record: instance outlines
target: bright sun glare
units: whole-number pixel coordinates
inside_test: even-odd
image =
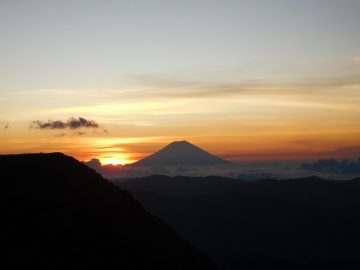
[[[100,160],[103,165],[110,165],[108,164],[117,165],[123,165],[128,164],[134,162],[134,161],[129,155],[123,154],[125,155],[119,155],[117,154],[112,156],[99,157]]]
[[[103,159],[102,164],[109,165],[109,164],[116,165],[124,165],[126,162],[122,160],[116,159],[107,159],[109,160],[104,160]]]

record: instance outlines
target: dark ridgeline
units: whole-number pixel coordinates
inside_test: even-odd
[[[166,166],[189,165],[213,165],[226,164],[230,163],[230,162],[215,156],[186,141],[174,141],[163,148],[157,152],[139,161],[130,165],[137,166]]]
[[[0,265],[2,269],[14,268],[25,269],[147,269],[213,269],[213,264],[190,244],[182,239],[168,226],[155,217],[150,215],[135,201],[129,193],[114,186],[92,170],[74,159],[61,154],[36,154],[0,156],[0,176],[1,181],[0,196],[2,217],[1,222],[1,248]]]
[[[174,228],[185,238],[189,240],[198,248],[219,262],[222,269],[354,269],[360,269],[360,178],[349,181],[330,181],[315,177],[279,181],[275,180],[261,180],[252,182],[216,177],[170,177],[159,175],[130,180],[119,185],[133,193],[134,197],[140,201],[149,212],[157,215]]]

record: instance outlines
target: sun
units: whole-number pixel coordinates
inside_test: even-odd
[[[117,159],[107,159],[109,160],[104,160],[103,159],[102,164],[107,165],[123,165],[127,163],[123,160]]]
[[[98,158],[103,165],[123,165],[131,163],[135,161],[130,155],[126,153],[120,154],[117,153],[112,155],[107,154],[98,157]]]

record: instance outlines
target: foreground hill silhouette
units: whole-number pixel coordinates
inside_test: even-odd
[[[132,164],[132,165],[137,166],[170,166],[185,165],[189,166],[204,165],[213,165],[226,164],[230,162],[215,156],[186,141],[176,141],[169,144],[157,152],[139,161]]]
[[[1,187],[0,191],[1,213],[1,242],[2,250],[0,261],[2,269],[14,268],[25,269],[138,269],[214,269],[210,261],[187,242],[181,239],[173,230],[158,219],[147,213],[132,197],[128,192],[124,191],[105,180],[91,169],[72,158],[58,153],[53,154],[35,154],[0,156],[0,171]]]
[[[184,237],[189,240],[198,248],[219,262],[223,269],[360,269],[360,178],[349,181],[329,181],[316,177],[285,180],[262,180],[251,182],[219,177],[171,177],[156,175],[148,177],[130,180],[118,185],[132,192],[136,199],[140,200],[148,211],[159,216],[166,222],[171,225]]]

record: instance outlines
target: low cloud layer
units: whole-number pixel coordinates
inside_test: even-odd
[[[301,168],[307,170],[314,172],[319,172],[338,175],[339,174],[359,174],[360,172],[360,158],[356,161],[352,161],[345,159],[340,161],[335,159],[322,159],[317,161],[313,163],[305,163],[301,165]]]
[[[87,128],[97,129],[101,127],[98,123],[93,120],[88,120],[84,118],[80,117],[78,118],[70,118],[66,121],[55,120],[54,122],[53,120],[43,121],[37,120],[32,122],[30,127],[32,128],[46,130],[67,129],[76,130],[74,129]]]

